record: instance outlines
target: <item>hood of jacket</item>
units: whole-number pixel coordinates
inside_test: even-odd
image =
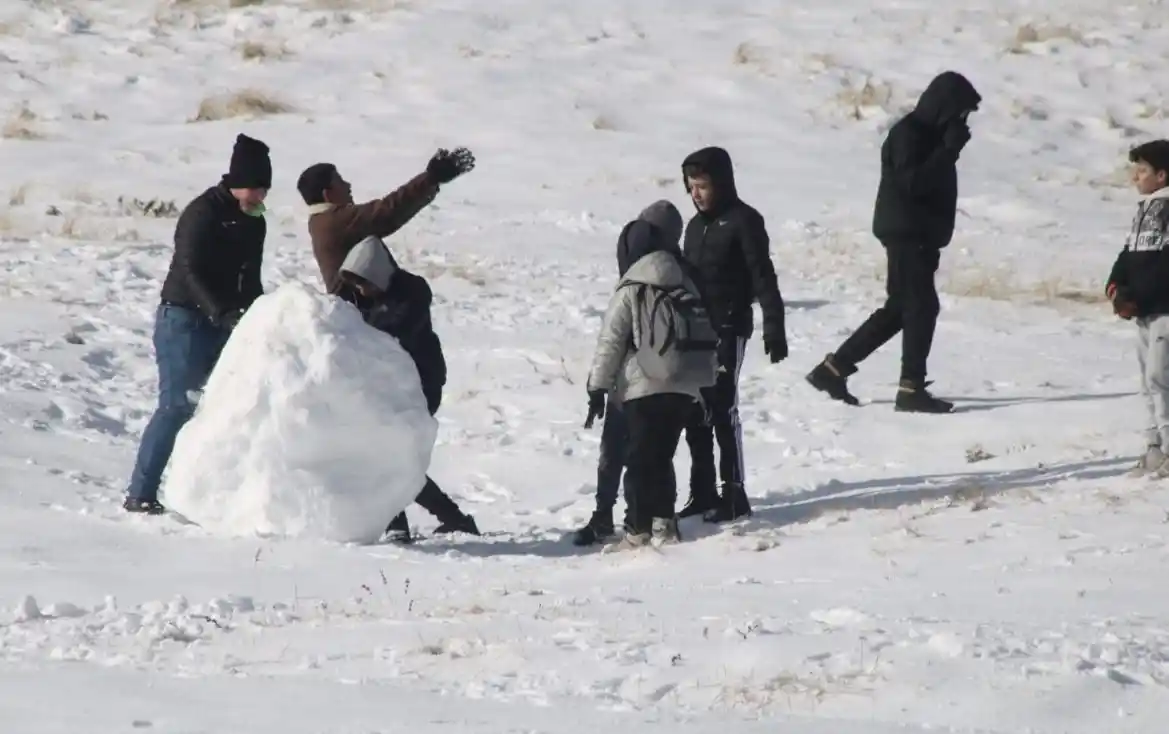
[[[686,285],[688,281],[680,260],[680,253],[676,247],[672,250],[657,250],[644,255],[632,264],[620,280],[619,287],[632,284],[644,284],[666,289],[672,289]]]
[[[651,252],[664,251],[680,255],[681,251],[678,243],[681,237],[683,224],[681,215],[671,202],[662,200],[651,205],[640,214],[638,219],[628,223],[617,240],[617,259],[619,275],[624,276],[632,265]]]
[[[716,195],[716,208],[722,208],[736,201],[738,197],[732,161],[728,151],[720,147],[714,146],[700,149],[686,156],[682,164],[683,172],[683,181],[689,196],[690,188],[685,177],[685,169],[691,166],[695,166],[710,176]]]
[[[912,114],[914,118],[925,124],[941,127],[960,115],[977,110],[982,98],[969,80],[960,73],[953,71],[946,71],[935,77],[920,96]]]
[[[388,290],[392,277],[398,268],[383,241],[375,236],[368,236],[350,250],[343,262],[340,270],[360,277],[383,291]]]

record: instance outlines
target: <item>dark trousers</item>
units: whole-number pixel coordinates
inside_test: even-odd
[[[460,518],[462,514],[457,504],[427,475],[425,483],[415,502],[433,516],[441,523],[449,522]],[[405,511],[401,511],[390,523],[387,530],[408,530],[409,526]]]
[[[461,518],[462,514],[457,504],[427,475],[426,481],[415,502],[433,516],[441,523],[449,522]],[[435,415],[442,402],[442,391],[441,386],[436,388],[427,386],[423,390],[431,416]],[[386,531],[409,530],[408,519],[404,510],[391,520]]]
[[[900,332],[902,336],[902,356],[901,379],[920,383],[926,380],[928,357],[931,349],[940,308],[935,281],[940,255],[938,250],[909,243],[886,243],[887,267],[887,298],[885,304],[874,312],[834,353],[834,363],[847,374],[855,370],[856,366]]]
[[[158,404],[142,435],[127,494],[135,500],[157,501],[162,476],[171,456],[178,433],[194,413],[196,395],[201,391],[231,333],[213,325],[198,310],[162,303],[156,311],[153,339],[158,375]]]
[[[603,425],[597,471],[596,500],[597,512],[611,514],[616,502],[625,466],[628,431],[627,420],[621,405],[610,403],[607,407]],[[626,477],[626,494],[629,490],[628,476]]]
[[[692,461],[690,484],[691,494],[698,497],[716,494],[716,472],[714,456],[714,444],[716,439],[719,447],[718,477],[725,484],[743,484],[745,476],[744,456],[738,397],[738,382],[747,342],[747,338],[730,335],[720,338],[718,350],[719,373],[715,385],[705,393],[707,405],[705,411],[700,404],[692,408],[686,428],[686,438]]]
[[[674,518],[677,489],[673,461],[681,435],[692,412],[694,399],[688,395],[674,394],[657,394],[624,402],[623,408],[628,428],[626,459],[628,518],[628,530],[634,533],[650,532],[653,518]]]

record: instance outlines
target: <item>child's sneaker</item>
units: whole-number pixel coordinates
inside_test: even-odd
[[[651,532],[631,532],[627,531],[622,538],[604,547],[602,553],[608,553],[635,550],[641,548],[647,547],[651,544],[652,536]]]
[[[655,546],[659,546],[669,544],[675,544],[681,541],[680,533],[677,518],[654,518],[652,522],[651,541]]]

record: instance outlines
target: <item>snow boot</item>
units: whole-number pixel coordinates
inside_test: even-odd
[[[750,517],[753,513],[744,486],[740,483],[728,483],[724,485],[722,495],[718,506],[706,513],[703,517],[705,522],[715,524],[730,522],[746,517]]]
[[[388,542],[405,545],[413,543],[414,539],[411,532],[405,510],[393,519],[387,527],[383,537]]]
[[[1161,469],[1165,464],[1168,458],[1158,445],[1152,445],[1147,447],[1145,452],[1137,462],[1135,466],[1128,472],[1128,476],[1133,477],[1141,477],[1155,472],[1159,475]]]
[[[606,540],[615,535],[615,529],[611,511],[606,512],[597,509],[586,524],[573,533],[573,546],[590,546]]]
[[[123,504],[123,509],[128,512],[137,514],[160,515],[165,514],[166,509],[161,503],[156,500],[145,500],[127,497]]]
[[[908,380],[901,380],[894,406],[895,411],[934,414],[940,414],[951,413],[955,407],[953,403],[933,396],[926,388],[931,383]]]
[[[847,385],[847,377],[856,372],[856,368],[841,367],[834,363],[834,354],[828,354],[805,378],[808,383],[817,390],[826,393],[830,398],[852,406],[859,406],[859,400],[849,392]]]
[[[716,509],[719,503],[719,497],[717,492],[713,487],[705,490],[697,490],[692,488],[688,499],[682,510],[677,515],[678,520],[694,516],[701,516],[712,510]]]
[[[651,542],[657,546],[680,543],[682,539],[680,534],[677,517],[671,518],[653,518],[651,530]]]
[[[460,532],[476,536],[480,536],[481,534],[472,516],[460,512],[459,517],[453,517],[442,522],[433,532],[437,535],[449,534]]]

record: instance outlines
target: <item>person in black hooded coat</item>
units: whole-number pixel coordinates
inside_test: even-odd
[[[709,522],[724,522],[751,514],[751,509],[744,487],[745,473],[738,403],[738,379],[747,341],[754,330],[752,304],[758,302],[762,312],[764,349],[773,364],[788,357],[784,304],[769,251],[769,238],[762,215],[739,198],[731,158],[726,149],[708,146],[687,156],[682,165],[686,188],[698,212],[686,225],[683,253],[697,274],[698,286],[720,333],[718,382],[706,395],[704,410],[697,410],[685,433],[693,462],[689,500],[678,517],[701,515]],[[718,471],[723,486],[721,498],[717,492],[714,453],[715,438],[720,452]]]
[[[977,109],[982,98],[968,79],[956,72],[946,71],[933,79],[911,112],[892,126],[881,148],[881,171],[872,224],[873,233],[885,249],[888,261],[886,302],[834,352],[807,375],[808,382],[834,399],[853,405],[860,403],[847,389],[847,379],[862,361],[895,336],[902,333],[902,367],[895,409],[908,412],[949,413],[954,405],[927,392],[926,367],[940,309],[934,280],[942,249],[950,243],[954,230],[957,200],[957,159],[971,136],[966,117]]]

